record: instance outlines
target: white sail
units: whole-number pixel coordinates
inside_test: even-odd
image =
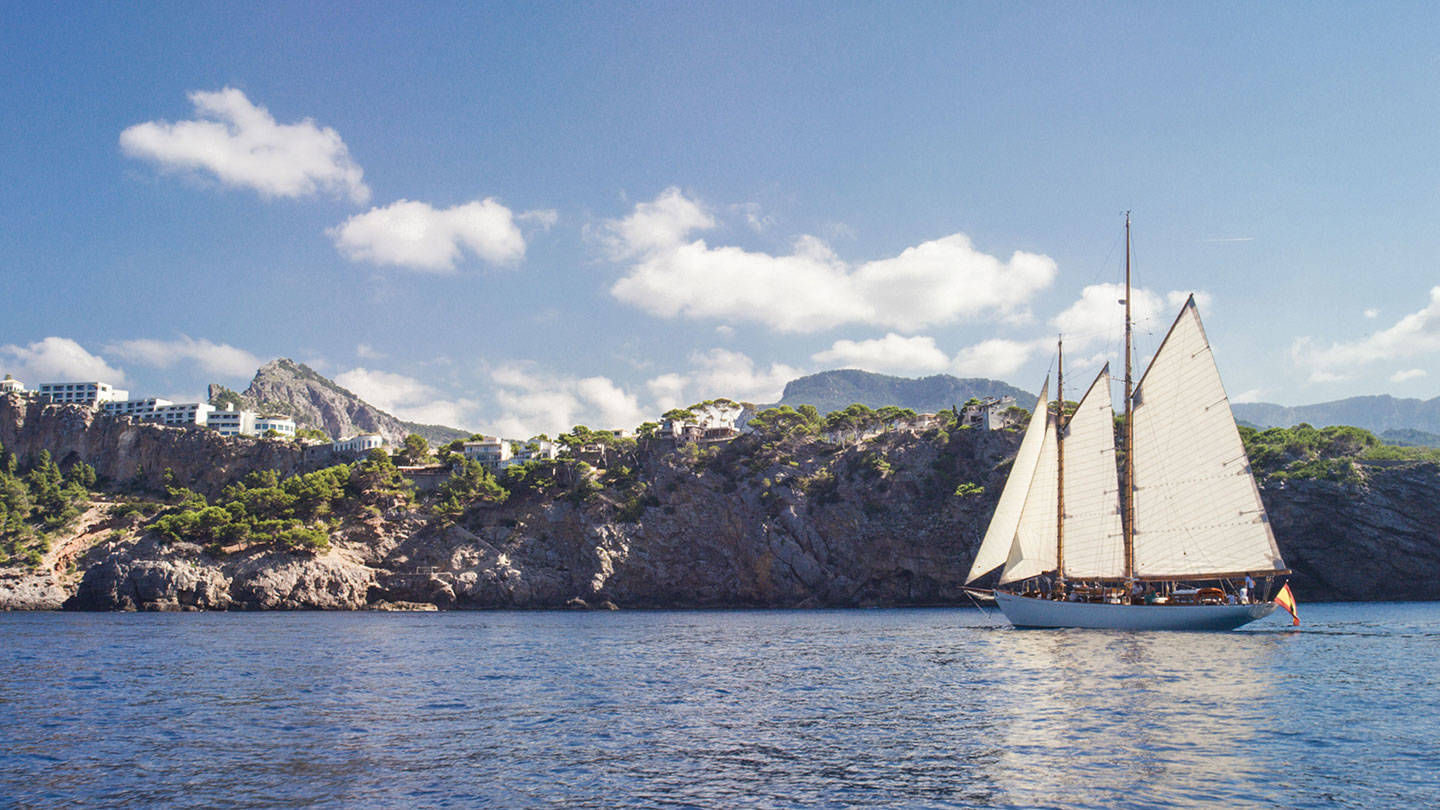
[[[1048,378],[1047,378],[999,499],[985,536],[975,558],[966,581],[970,582],[988,573],[1006,562],[1040,455],[1043,436],[1047,431]]]
[[[1109,368],[1108,363],[1094,381],[1066,426],[1064,445],[1064,532],[1064,574],[1072,578],[1106,578],[1124,576],[1124,543],[1114,440],[1114,419],[1111,401]]]
[[[1136,390],[1133,399],[1134,541],[1135,575],[1142,577],[1194,576],[1273,570],[1284,568],[1192,296],[1182,310]]]
[[[1048,403],[1037,404],[1037,411],[1045,411],[1044,429],[1038,459],[1015,530],[1005,567],[999,580],[1003,584],[1035,576],[1055,569],[1058,531],[1058,464],[1055,423],[1048,413]]]

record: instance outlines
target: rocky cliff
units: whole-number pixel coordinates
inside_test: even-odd
[[[502,504],[475,500],[458,513],[438,509],[435,499],[365,511],[334,525],[329,549],[316,552],[258,546],[228,551],[159,539],[143,519],[97,508],[48,554],[43,570],[0,577],[0,607],[123,609],[353,608],[409,603],[451,608],[839,606],[969,604],[960,586],[1004,481],[1019,436],[1008,432],[903,430],[841,447],[810,438],[767,443],[752,436],[706,447],[658,442],[623,448],[594,448],[579,461],[537,470],[526,482],[513,482]],[[1440,467],[1433,463],[1363,463],[1349,480],[1275,478],[1262,480],[1262,492],[1300,599],[1440,599]],[[215,484],[221,476],[185,454],[201,452],[181,431],[102,423],[51,405],[21,412],[9,402],[0,411],[0,437],[8,446],[71,452],[116,475],[133,465],[169,466]],[[252,442],[252,458],[236,444],[216,445],[230,474],[275,463],[299,470],[308,462]]]
[[[286,358],[280,358],[267,363],[259,369],[248,387],[238,398],[238,405],[255,410],[280,412],[292,416],[300,426],[317,428],[338,439],[364,433],[380,433],[391,445],[399,445],[410,432],[423,436],[433,444],[443,444],[458,438],[468,438],[469,432],[454,428],[403,421],[367,403],[356,395],[305,365]],[[211,402],[233,393],[213,384],[210,389]]]
[[[63,469],[80,460],[94,467],[103,487],[158,491],[164,488],[166,470],[195,490],[212,492],[256,469],[275,469],[286,476],[332,462],[333,456],[327,446],[307,449],[293,443],[245,437],[226,437],[208,429],[168,427],[124,418],[109,417],[82,406],[48,404],[11,394],[0,397],[0,445],[23,461],[47,450]]]

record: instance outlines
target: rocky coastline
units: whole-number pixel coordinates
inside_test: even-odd
[[[336,524],[324,549],[294,550],[265,544],[231,549],[159,536],[148,517],[121,509],[101,491],[34,568],[0,566],[0,610],[159,610],[701,608],[771,608],[969,605],[962,583],[1003,483],[1020,436],[1009,431],[896,429],[858,441],[832,442],[810,437],[766,445],[751,436],[706,447],[651,441],[619,453],[604,448],[555,467],[553,484],[513,488],[502,502],[472,502],[457,514],[441,515],[422,497],[357,512]],[[1440,599],[1440,467],[1433,463],[1364,464],[1358,480],[1262,479],[1262,494],[1301,601]],[[163,486],[163,471],[198,492],[216,493],[251,471],[273,469],[289,475],[337,461],[296,445],[129,423],[68,406],[41,405],[9,397],[0,401],[0,443],[17,455],[47,450],[62,466],[80,459],[93,466],[111,491],[136,491]]]

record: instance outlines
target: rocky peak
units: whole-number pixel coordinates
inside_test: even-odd
[[[433,443],[442,443],[467,436],[467,432],[453,428],[407,422],[367,403],[355,394],[303,364],[287,358],[279,358],[262,365],[243,394],[237,395],[222,386],[212,385],[209,390],[212,403],[229,402],[256,410],[283,413],[292,416],[300,426],[317,428],[336,438],[347,437],[363,433],[377,433],[393,444],[400,444],[409,433],[418,433]]]

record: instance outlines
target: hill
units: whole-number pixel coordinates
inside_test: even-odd
[[[1329,402],[1290,407],[1267,403],[1236,403],[1231,406],[1237,420],[1262,428],[1295,426],[1303,422],[1318,427],[1341,425],[1358,427],[1380,434],[1390,431],[1414,430],[1432,434],[1440,434],[1440,397],[1424,400],[1377,395],[1355,397]]]
[[[982,398],[1013,396],[1020,407],[1033,408],[1037,396],[1003,382],[980,378],[959,378],[949,375],[935,375],[918,379],[893,376],[852,369],[821,372],[792,380],[785,387],[781,399],[776,405],[798,406],[802,404],[813,405],[823,414],[858,403],[874,408],[893,406],[910,409],[920,413],[933,413],[964,403],[972,397]]]
[[[211,403],[221,407],[228,402],[240,407],[262,411],[284,413],[294,418],[299,426],[317,428],[337,439],[363,433],[380,433],[391,445],[399,445],[410,432],[421,435],[433,445],[447,443],[458,438],[468,438],[470,432],[451,427],[407,422],[369,404],[353,393],[305,365],[286,358],[279,358],[263,365],[242,394],[212,383],[209,393]]]

